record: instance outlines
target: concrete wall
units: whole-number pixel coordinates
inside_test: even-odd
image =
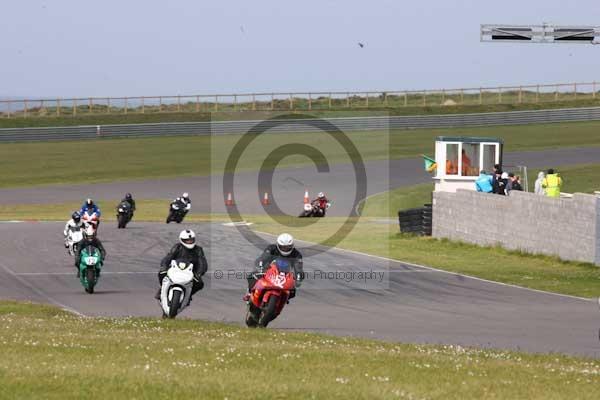
[[[555,199],[524,192],[512,192],[510,196],[488,194],[467,190],[459,190],[455,193],[443,192],[435,192],[433,202],[433,236],[483,245],[500,245],[509,249],[520,250],[536,254],[554,255],[566,260],[583,261],[600,265],[600,197],[576,193],[571,199]]]

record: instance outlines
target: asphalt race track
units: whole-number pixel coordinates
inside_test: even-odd
[[[87,197],[116,201],[114,205],[127,192],[133,193],[135,198],[146,199],[165,199],[165,217],[168,207],[168,200],[186,191],[190,193],[193,204],[192,213],[225,213],[222,176],[208,176],[172,178],[115,182],[111,183],[66,185],[0,189],[0,204],[37,204],[82,201]],[[329,172],[319,173],[314,166],[277,169],[273,177],[273,192],[269,194],[285,213],[298,215],[302,210],[302,198],[306,187],[313,198],[318,191],[324,191],[334,202],[334,206],[328,211],[331,216],[348,216],[353,210],[356,185],[355,173],[351,164],[332,165]],[[424,171],[422,158],[364,162],[367,177],[366,194],[370,195],[396,188],[421,183],[431,182],[431,175]],[[504,158],[504,165],[526,165],[531,170],[544,167],[600,162],[600,146],[589,148],[568,148],[548,151],[507,153]],[[258,186],[258,172],[240,172],[235,175],[234,188],[234,198],[242,214],[264,213],[260,200],[266,189]],[[533,182],[530,182],[530,190],[533,190]],[[106,203],[99,206],[106,208]]]
[[[273,324],[272,328],[314,331],[339,335],[349,335],[419,343],[440,343],[527,350],[534,352],[557,352],[600,357],[600,344],[598,340],[599,314],[596,302],[503,285],[338,250],[305,255],[307,278],[298,295]],[[241,299],[246,281],[234,272],[248,270],[259,251],[234,228],[217,224],[169,225],[157,223],[134,223],[125,230],[118,230],[114,224],[104,223],[99,231],[108,253],[107,261],[95,295],[86,294],[76,277],[72,259],[62,245],[62,223],[0,223],[0,291],[1,297],[51,303],[70,309],[87,316],[160,316],[160,309],[153,296],[157,286],[156,274],[159,261],[174,241],[183,225],[198,231],[200,243],[205,247],[210,266],[204,290],[195,296],[191,306],[180,316],[238,323],[243,323],[245,307]],[[327,276],[336,272],[380,272],[382,279]]]
[[[480,280],[369,256],[334,249],[317,254],[305,254],[307,278],[298,295],[273,324],[274,328],[312,331],[341,335],[352,335],[406,342],[455,344],[541,352],[557,352],[600,357],[599,327],[600,315],[596,301],[544,293]],[[181,316],[239,323],[243,322],[245,306],[241,300],[245,285],[241,272],[249,269],[260,250],[244,238],[236,228],[214,224],[170,225],[155,223],[134,223],[125,230],[118,230],[114,223],[102,223],[99,233],[109,254],[96,294],[86,294],[75,276],[75,268],[62,243],[63,223],[0,223],[0,298],[27,300],[55,304],[87,316],[160,316],[160,309],[153,296],[156,289],[158,264],[184,225],[195,229],[209,259],[206,289],[195,296],[193,303]],[[168,199],[184,191],[190,191],[194,212],[224,212],[221,179],[213,177],[194,177],[87,185],[54,186],[0,190],[0,204],[82,201],[87,196],[116,200],[129,190],[138,198]],[[273,195],[284,211],[294,214],[300,211],[302,193],[307,186],[313,195],[323,189],[335,202],[330,214],[345,215],[352,211],[352,199],[356,184],[351,166],[343,164],[332,166],[330,173],[318,173],[313,166],[276,170]],[[366,162],[368,195],[398,187],[431,181],[420,159]],[[531,168],[553,165],[583,164],[600,161],[600,147],[506,154],[504,162],[508,165],[524,164]],[[262,212],[255,171],[236,174],[235,196],[242,213]],[[366,280],[347,276],[348,272],[374,273]]]

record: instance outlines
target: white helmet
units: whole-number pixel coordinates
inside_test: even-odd
[[[189,230],[184,230],[180,232],[179,239],[180,243],[187,248],[190,249],[194,248],[196,244],[196,237],[195,233],[191,230],[187,229]]]
[[[318,194],[318,198],[324,198],[325,196],[323,192],[319,192]]]
[[[183,198],[187,200],[189,198],[189,194],[186,192],[185,191],[182,195],[182,199]]]
[[[283,233],[277,237],[277,247],[282,256],[289,256],[292,252],[294,248],[294,241],[293,237],[289,234],[287,233]]]

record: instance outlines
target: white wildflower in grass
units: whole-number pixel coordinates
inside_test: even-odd
[[[346,384],[350,381],[349,378],[337,377],[335,380],[337,383]]]

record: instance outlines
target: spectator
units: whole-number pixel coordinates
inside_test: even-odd
[[[491,177],[492,175],[492,181],[493,193],[497,193],[498,185],[498,178],[500,177],[497,175],[502,173],[502,171],[500,165],[501,164],[495,164],[493,170]]]
[[[552,169],[548,169],[546,177],[542,180],[542,186],[545,190],[548,197],[559,198],[560,196],[562,181],[561,177]]]
[[[507,194],[506,190],[508,182],[508,173],[504,172],[500,173],[502,174],[496,174],[498,175],[497,180],[497,187],[495,192],[494,193],[502,195],[506,195]]]
[[[545,177],[545,173],[542,171],[540,171],[537,178],[535,182],[534,193],[538,195],[544,195],[546,194],[544,188],[542,187],[542,183]]]
[[[492,176],[488,175],[486,171],[482,170],[478,178],[475,182],[476,189],[478,192],[491,193],[492,193],[493,189],[492,182]]]
[[[519,177],[514,175],[512,172],[508,174],[508,181],[506,189],[506,193],[508,194],[513,190],[522,191],[522,187],[519,181]]]

